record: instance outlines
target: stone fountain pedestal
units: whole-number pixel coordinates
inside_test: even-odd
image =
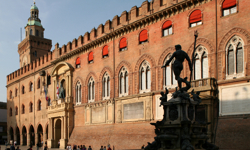
[[[201,101],[200,100],[198,94],[193,93],[192,99],[189,94],[185,92],[180,93],[179,91],[175,91],[179,94],[174,93],[173,98],[166,102],[166,97],[167,93],[162,95],[161,100],[162,100],[161,105],[163,105],[164,113],[163,120],[155,122],[150,124],[155,126],[155,135],[156,133],[155,141],[151,143],[148,143],[148,146],[144,148],[147,150],[165,150],[169,149],[178,150],[195,150],[201,149],[212,150],[216,150],[219,148],[212,144],[207,142],[208,138],[207,131],[207,122],[203,121],[204,122],[196,121],[195,116],[199,115],[197,109]]]

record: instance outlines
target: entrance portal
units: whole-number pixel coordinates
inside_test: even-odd
[[[14,135],[13,128],[11,126],[9,132],[10,137],[9,141],[10,139],[13,143],[14,141]]]
[[[43,129],[41,125],[39,124],[37,129],[38,139],[38,143],[41,143],[43,140]]]
[[[59,119],[58,118],[55,124],[55,140],[56,144],[55,145],[59,144],[58,145],[58,149],[60,147],[59,142],[60,144],[61,134],[61,120]]]
[[[30,138],[30,145],[35,145],[35,134],[33,126],[31,125],[29,130]]]
[[[25,126],[23,126],[22,131],[22,145],[27,145],[27,131]]]
[[[20,131],[18,127],[16,129],[16,139],[17,145],[20,145]]]

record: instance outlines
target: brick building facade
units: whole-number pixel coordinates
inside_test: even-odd
[[[46,141],[49,147],[55,147],[60,140],[60,148],[64,148],[66,144],[89,145],[96,149],[103,145],[110,145],[116,149],[130,149],[139,148],[143,145],[154,140],[154,129],[149,123],[162,119],[162,109],[159,105],[160,91],[169,88],[170,92],[175,91],[176,84],[171,66],[160,68],[175,50],[174,45],[181,44],[182,48],[191,58],[194,47],[194,30],[198,31],[199,35],[195,49],[194,72],[192,84],[192,89],[200,91],[203,100],[201,109],[207,122],[211,122],[208,126],[209,140],[217,145],[222,149],[244,149],[250,146],[247,140],[249,136],[249,112],[248,107],[250,103],[249,91],[250,87],[249,80],[250,68],[250,27],[249,11],[250,1],[246,0],[155,0],[150,2],[144,1],[140,7],[132,7],[129,12],[124,11],[121,15],[109,20],[81,36],[60,47],[58,43],[51,52],[51,40],[43,38],[44,29],[41,24],[38,8],[34,5],[31,9],[31,15],[25,28],[27,37],[18,45],[18,52],[20,56],[20,69],[7,76],[8,140],[16,140],[23,145],[35,144],[40,141]],[[189,77],[190,71],[187,63],[185,61],[182,76]],[[58,98],[58,90],[64,91],[65,98]]]

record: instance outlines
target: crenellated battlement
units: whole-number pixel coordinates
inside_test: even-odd
[[[140,7],[135,6],[131,8],[129,12],[123,11],[120,16],[117,15],[113,17],[112,21],[107,20],[104,25],[100,24],[97,29],[93,28],[90,32],[86,32],[83,36],[81,34],[76,40],[76,38],[69,42],[65,45],[64,43],[61,48],[57,42],[55,45],[55,49],[47,54],[37,59],[30,64],[27,65],[8,75],[7,78],[7,85],[17,80],[46,66],[51,64],[52,61],[61,60],[65,57],[61,57],[72,51],[77,50],[85,51],[94,46],[95,47],[108,41],[109,36],[108,35],[109,33],[114,32],[114,35],[118,34],[120,29],[124,31],[124,27],[129,29],[134,28],[140,24],[144,24],[149,19],[153,20],[158,18],[169,17],[174,14],[181,12],[180,9],[190,8],[191,5],[195,5],[194,1],[190,0],[186,0],[178,1],[178,4],[176,4],[176,1],[170,0],[156,0],[149,2],[147,0],[142,3]],[[25,43],[24,41],[30,39],[30,35],[29,38],[27,38],[23,41],[19,44],[19,50]]]

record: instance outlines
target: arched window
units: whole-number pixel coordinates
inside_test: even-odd
[[[148,41],[148,34],[147,30],[142,30],[139,35],[139,44],[142,44]]]
[[[18,115],[18,107],[16,105],[15,110],[15,115]]]
[[[30,35],[34,34],[32,33],[32,29],[30,29]]]
[[[25,88],[26,87],[22,86],[22,94],[26,93],[25,92]]]
[[[120,51],[124,51],[127,50],[127,40],[124,36],[120,41],[119,45],[119,49]]]
[[[10,90],[9,94],[9,98],[12,99],[12,91]]]
[[[36,36],[39,36],[39,32],[40,31],[36,30]]]
[[[94,79],[92,77],[89,79],[88,86],[88,102],[94,102],[95,96],[94,97],[95,93],[95,88]]]
[[[31,101],[29,107],[30,107],[29,110],[31,112],[33,112],[33,103]]]
[[[22,104],[22,114],[25,114],[25,106],[26,105]]]
[[[120,90],[119,94],[120,98],[121,96],[125,96],[128,95],[128,91],[129,87],[128,82],[128,72],[126,68],[124,67],[123,66],[119,74],[119,92]]]
[[[140,93],[142,93],[149,92],[151,88],[151,76],[150,69],[150,65],[147,61],[143,61],[140,67],[139,73],[140,75]]]
[[[244,59],[244,44],[243,40],[239,37],[237,36],[235,36],[231,38],[227,44],[226,49],[226,55],[227,59],[226,63],[227,65],[226,70],[227,73],[226,78],[229,79],[240,77],[243,77],[244,75],[244,63],[243,65]]]
[[[9,111],[9,116],[12,116],[12,108],[10,108]]]
[[[106,72],[103,77],[102,82],[102,94],[103,100],[111,98],[110,97],[110,78],[107,72]]]
[[[76,85],[75,94],[76,94],[75,97],[76,101],[76,105],[82,104],[81,103],[81,83],[78,81]]]
[[[236,4],[237,4],[236,0],[224,0],[223,4],[222,5],[222,15],[225,16],[232,14],[237,12],[237,8]]]
[[[194,27],[198,25],[201,25],[202,23],[202,14],[200,10],[196,10],[192,12],[189,18],[190,27]]]
[[[196,80],[206,78],[208,78],[208,63],[207,50],[204,46],[200,45],[196,48],[195,53],[194,63],[193,70],[193,79]]]
[[[164,80],[164,85],[163,83],[164,87],[162,88],[172,88],[176,87],[177,83],[177,80],[176,82],[175,77],[173,69],[173,65],[174,59],[170,62],[169,66],[167,66],[165,67],[163,72]],[[170,53],[165,59],[163,64],[166,64],[166,61],[170,59],[171,55]]]
[[[108,48],[108,46],[106,45],[103,47],[102,56],[104,58],[108,57],[108,51],[109,53]]]
[[[38,106],[38,110],[39,112],[42,108],[42,105],[41,100],[38,100],[38,104],[37,108]]]
[[[47,85],[50,85],[51,83],[51,77],[48,73],[47,75]]]
[[[77,57],[76,62],[76,68],[80,68],[80,57]]]
[[[40,78],[38,78],[37,83],[37,89],[40,89]]]
[[[33,83],[31,81],[30,86],[30,91],[33,91]]]
[[[88,56],[88,63],[93,63],[93,52],[90,52]]]
[[[18,93],[18,89],[16,87],[15,92],[15,97],[17,97]]]
[[[165,22],[162,27],[162,36],[172,35],[170,34],[174,33],[172,31],[172,22],[168,20],[168,21]]]

